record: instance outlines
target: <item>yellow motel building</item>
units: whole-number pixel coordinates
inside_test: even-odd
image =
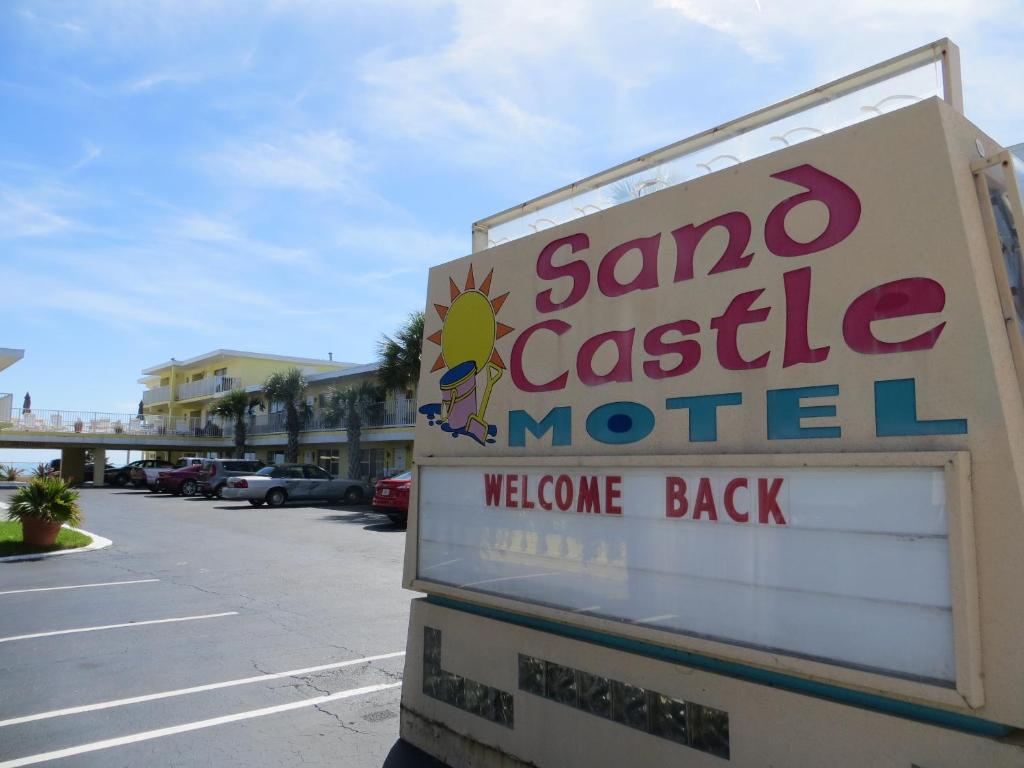
[[[284,404],[269,402],[261,395],[262,384],[271,374],[298,367],[309,383],[305,398],[299,460],[320,465],[334,474],[346,475],[348,463],[348,436],[343,426],[328,424],[324,417],[330,391],[376,379],[377,363],[363,365],[327,360],[219,349],[184,360],[172,359],[143,369],[139,382],[145,386],[142,396],[142,418],[167,425],[167,432],[179,435],[201,435],[212,438],[225,433],[232,427],[211,414],[221,396],[237,388],[251,393],[253,404],[247,427],[246,455],[270,464],[285,461],[286,440]],[[360,442],[363,476],[374,480],[411,467],[416,405],[412,389],[400,392],[388,392],[364,421]],[[171,459],[195,453],[195,449],[183,448],[149,452],[152,457]],[[220,446],[207,454],[232,455],[233,449]]]

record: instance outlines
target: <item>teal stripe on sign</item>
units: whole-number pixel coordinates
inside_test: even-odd
[[[644,642],[483,606],[443,597],[430,595],[425,600],[436,605],[636,654],[664,660],[763,685],[813,696],[886,714],[989,737],[1004,737],[1015,731],[1013,727],[980,718],[805,679],[743,664],[723,660],[691,652],[667,648]]]

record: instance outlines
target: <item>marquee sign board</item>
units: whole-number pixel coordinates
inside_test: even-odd
[[[971,164],[991,141],[945,103],[930,100],[430,270],[406,584],[414,589],[596,631],[964,712],[1023,728],[1024,623],[1024,560],[1015,553],[1024,537],[1024,411],[1014,357],[1019,325],[1004,318],[1006,274],[994,259]]]

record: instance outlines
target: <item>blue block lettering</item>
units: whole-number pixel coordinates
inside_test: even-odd
[[[666,403],[666,409],[689,409],[689,442],[717,441],[717,406],[740,405],[742,402],[742,393],[723,393],[719,394],[698,396],[667,398]]]
[[[837,396],[839,392],[839,385],[824,385],[818,386],[767,390],[767,427],[768,439],[775,440],[784,439],[837,438],[841,437],[841,428],[837,426],[801,427],[801,420],[806,418],[827,417],[834,417],[836,413],[836,405],[803,406],[800,402],[803,398],[811,398]]]
[[[568,446],[572,444],[571,413],[571,406],[554,407],[539,423],[524,410],[509,411],[509,425],[508,430],[510,447],[525,447],[526,441],[527,430],[536,438],[541,439],[547,432],[552,431],[551,446]]]
[[[654,429],[655,419],[653,412],[641,404],[624,401],[606,403],[594,409],[587,418],[586,427],[588,432],[593,439],[606,444],[626,444],[636,442],[646,437]]]
[[[874,385],[876,433],[877,437],[900,436],[949,435],[966,434],[968,430],[966,419],[959,418],[953,419],[918,420],[916,402],[916,382],[914,378],[876,381]]]

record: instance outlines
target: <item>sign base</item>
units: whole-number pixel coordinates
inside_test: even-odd
[[[417,599],[412,602],[402,702],[401,737],[455,768],[486,766],[577,766],[634,765],[641,754],[644,763],[695,766],[848,766],[882,768],[985,766],[992,768],[1024,765],[1024,747],[1012,737],[1001,739],[965,732],[774,688],[491,618]]]

